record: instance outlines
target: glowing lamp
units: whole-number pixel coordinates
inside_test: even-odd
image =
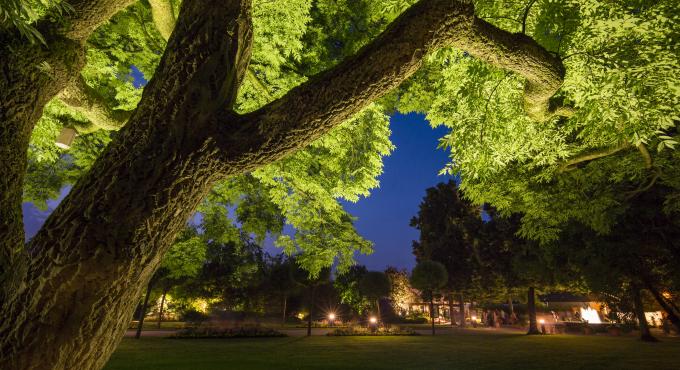
[[[336,316],[334,313],[330,313],[328,316],[329,320],[335,320]]]
[[[471,320],[473,321],[477,321],[477,317],[473,315],[472,317],[471,315]]]
[[[56,146],[63,149],[68,149],[70,148],[75,137],[77,133],[75,129],[66,127],[61,130],[61,131],[55,143]]]
[[[542,325],[545,324],[545,320],[543,319],[539,319],[539,323]]]
[[[377,318],[375,317],[371,317],[370,316],[369,321],[372,324],[376,324],[377,322]]]

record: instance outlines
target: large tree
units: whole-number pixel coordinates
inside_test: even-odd
[[[459,300],[460,326],[465,326],[464,296],[480,291],[481,278],[486,275],[481,272],[482,263],[480,256],[482,229],[483,224],[480,207],[474,206],[470,201],[466,200],[454,181],[451,180],[447,183],[440,183],[426,190],[426,194],[419,207],[418,215],[411,219],[410,225],[420,231],[419,241],[413,241],[413,252],[418,262],[425,260],[432,260],[443,264],[446,268],[448,275],[447,288],[449,295],[450,312],[453,313],[453,307],[454,295]],[[451,317],[452,324],[456,321]]]
[[[257,169],[292,155],[342,124],[413,75],[434,51],[451,47],[513,74],[521,85],[522,115],[539,125],[573,112],[551,99],[563,82],[565,70],[560,59],[527,35],[509,32],[478,17],[470,3],[444,0],[402,1],[375,2],[386,14],[372,23],[371,39],[358,42],[352,52],[317,66],[316,74],[279,87],[267,104],[236,107],[239,91],[257,87],[258,72],[249,69],[254,44],[253,35],[268,28],[253,28],[250,0],[184,0],[177,12],[161,12],[163,1],[150,1],[157,31],[169,40],[141,54],[158,62],[144,75],[150,78],[134,108],[126,113],[109,105],[85,83],[87,65],[101,63],[97,49],[118,53],[110,39],[97,38],[96,30],[134,1],[70,0],[72,10],[57,16],[47,12],[32,23],[45,43],[29,43],[14,24],[3,24],[0,33],[3,57],[0,63],[0,158],[0,275],[3,283],[0,293],[0,351],[9,369],[80,367],[84,369],[101,368],[114,350],[132,316],[136,301],[189,216],[216,183]],[[65,124],[86,131],[99,127],[121,129],[101,146],[106,146],[34,237],[26,244],[22,222],[21,205],[31,135],[50,101],[55,98],[80,114],[81,121]],[[366,247],[351,234],[351,219],[338,215],[337,207],[325,207],[321,211],[335,210],[334,231],[340,235],[337,251],[318,250],[318,245],[332,236],[316,237],[323,229],[312,229],[285,246],[313,249],[308,258],[329,264],[338,253],[347,263],[355,247]],[[287,178],[271,177],[270,185],[287,184]],[[114,45],[135,45],[123,36]],[[359,171],[344,179],[347,184],[363,174]],[[282,187],[276,194],[285,198],[288,188]],[[260,5],[287,7],[264,0]],[[310,169],[309,176],[325,176]],[[309,201],[300,195],[294,202]]]

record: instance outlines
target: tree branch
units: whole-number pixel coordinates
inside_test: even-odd
[[[472,55],[493,65],[518,74],[526,78],[524,97],[524,108],[529,117],[539,122],[545,121],[555,116],[562,116],[569,110],[559,106],[551,107],[550,100],[562,85],[564,74],[564,68],[560,60],[542,47],[528,36],[521,34],[513,34],[498,28],[481,19],[475,18],[474,22],[464,38],[453,45],[467,51]]]
[[[163,38],[167,41],[170,37],[175,26],[176,21],[171,2],[168,0],[149,0],[151,7],[152,18],[157,29]]]
[[[526,34],[526,22],[531,9],[536,0],[530,0],[530,1],[526,7],[524,12],[521,24],[522,24],[522,28],[521,32],[522,34]]]
[[[111,109],[103,98],[93,89],[89,87],[80,75],[58,95],[61,101],[74,110],[82,114],[92,122],[96,126],[102,129],[109,130],[117,130],[124,126],[132,112]]]
[[[549,108],[549,100],[561,85],[564,73],[561,62],[529,37],[504,31],[474,16],[474,9],[468,3],[446,0],[423,0],[409,8],[380,35],[355,55],[288,92],[285,96],[249,114],[239,117],[225,110],[222,117],[216,119],[216,139],[224,154],[228,174],[244,172],[281,158],[316,139],[358,112],[368,104],[399,85],[419,68],[428,53],[443,47],[454,46],[496,66],[519,74],[527,79],[525,91],[525,107],[528,115],[541,122],[554,115],[558,110]]]
[[[566,172],[575,169],[578,164],[611,155],[630,147],[630,143],[626,141],[612,147],[583,154],[566,161],[562,163],[558,166],[558,172]]]
[[[645,168],[650,169],[652,168],[653,164],[653,162],[651,156],[646,147],[643,143],[640,143],[637,147],[638,150],[643,158],[645,164]]]
[[[65,27],[60,32],[68,38],[76,40],[86,40],[94,30],[107,21],[118,12],[135,2],[135,0],[69,0],[68,2],[74,10],[64,18]]]

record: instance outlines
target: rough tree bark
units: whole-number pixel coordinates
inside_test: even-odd
[[[541,334],[541,332],[537,326],[536,310],[535,299],[535,291],[534,287],[529,287],[528,289],[527,310],[529,318],[529,328],[527,334],[532,335]]]
[[[103,366],[124,333],[142,289],[158,266],[161,257],[194,208],[223,170],[221,159],[205,125],[216,110],[231,106],[248,60],[251,32],[248,6],[237,1],[223,2],[184,1],[180,36],[172,38],[157,71],[157,75],[146,88],[138,109],[114,142],[94,165],[89,174],[78,182],[27,247],[27,272],[21,286],[3,302],[2,316],[10,319],[4,320],[0,329],[0,348],[8,369],[72,368],[95,369]]]
[[[6,29],[0,32],[1,57],[0,64],[0,159],[0,171],[2,175],[0,179],[0,302],[7,301],[6,295],[19,288],[25,275],[29,256],[25,253],[21,206],[23,189],[23,180],[27,164],[27,151],[31,133],[37,120],[41,117],[44,106],[72,80],[85,64],[85,40],[92,31],[118,11],[134,1],[130,0],[107,1],[103,0],[74,0],[69,2],[75,11],[65,17],[62,23],[41,22],[35,26],[40,31],[49,47],[28,43],[16,30]]]
[[[50,48],[26,44],[17,34],[0,33],[3,50],[0,86],[0,195],[0,305],[0,354],[7,369],[99,369],[105,364],[132,318],[134,306],[163,256],[191,213],[216,181],[251,170],[281,158],[315,140],[411,76],[429,52],[445,46],[457,46],[489,62],[527,77],[525,105],[528,114],[540,121],[560,112],[550,106],[549,98],[561,85],[563,70],[561,63],[527,36],[509,34],[476,18],[471,5],[448,0],[423,0],[406,11],[385,32],[352,57],[256,111],[239,117],[231,108],[248,63],[251,41],[250,2],[246,0],[185,0],[158,69],[147,86],[137,109],[87,175],[80,179],[30,243],[25,246],[21,213],[21,196],[29,136],[46,103],[77,79],[84,62],[84,41],[96,27],[132,1],[128,0],[71,0],[75,12],[62,24],[38,24]]]

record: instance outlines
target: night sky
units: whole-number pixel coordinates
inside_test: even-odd
[[[411,242],[419,237],[417,231],[409,226],[409,221],[417,212],[419,204],[425,193],[425,189],[439,182],[448,180],[448,176],[438,176],[438,172],[449,162],[447,152],[437,148],[438,139],[446,133],[446,129],[441,127],[433,130],[420,114],[394,115],[391,120],[392,140],[396,147],[392,155],[384,159],[384,172],[380,177],[380,187],[373,190],[371,196],[356,203],[343,202],[347,210],[358,219],[355,224],[357,229],[362,236],[374,242],[374,254],[367,256],[357,256],[358,261],[373,270],[382,270],[387,266],[412,269],[415,261],[411,253]],[[48,202],[49,209],[43,212],[28,202],[23,204],[25,230],[27,238],[33,237],[49,214],[71,188],[63,188],[61,199]],[[268,252],[277,252],[269,246]]]

